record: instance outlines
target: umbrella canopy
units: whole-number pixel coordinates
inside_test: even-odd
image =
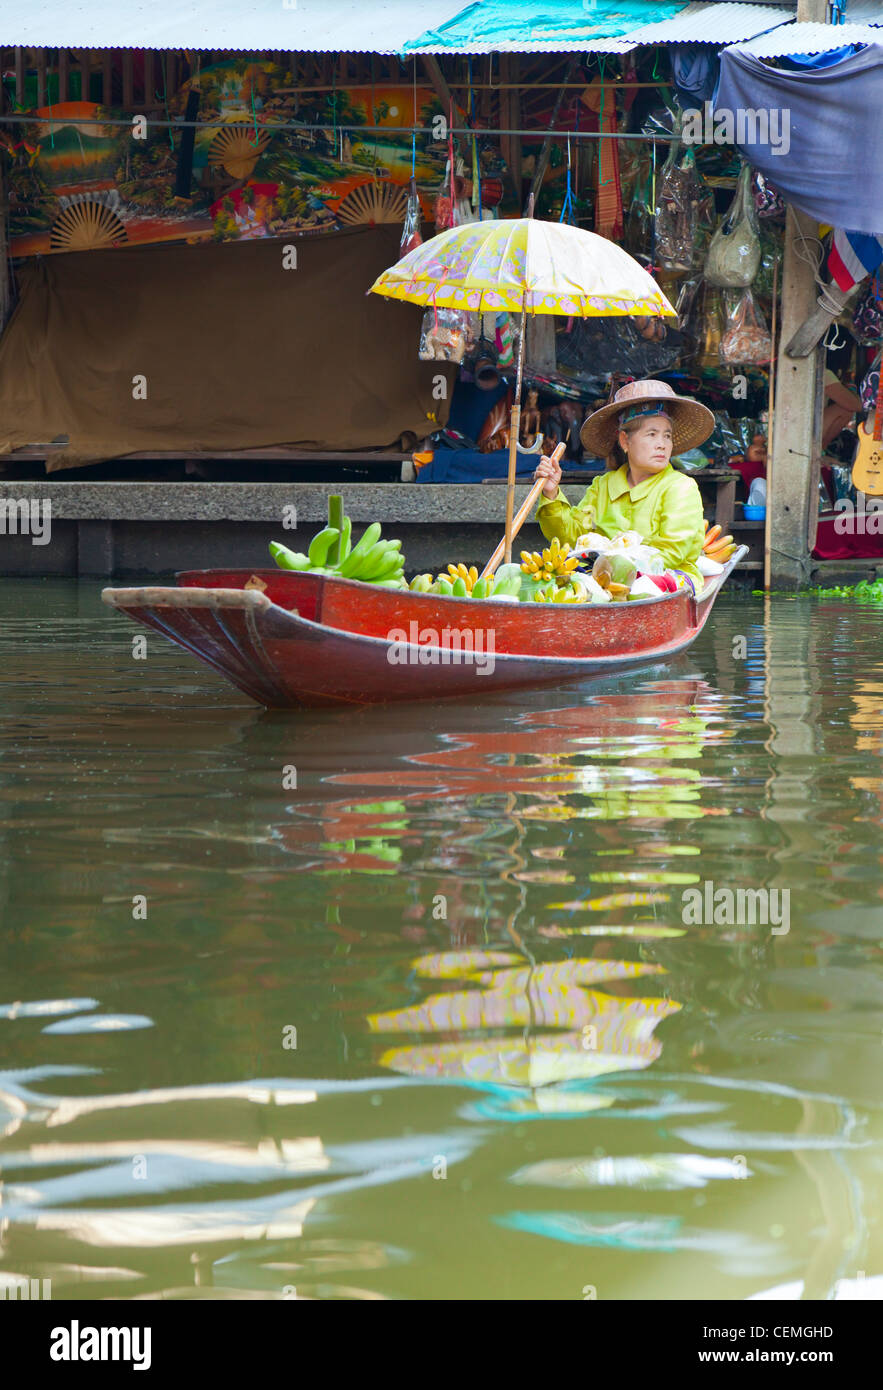
[[[624,250],[605,238],[567,224],[523,218],[462,225],[439,233],[382,273],[371,287],[371,292],[419,304],[476,311],[512,311],[584,317],[605,316],[676,316],[675,310],[647,271]]]

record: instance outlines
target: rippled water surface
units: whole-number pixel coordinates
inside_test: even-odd
[[[883,787],[883,649],[877,612],[845,603],[724,596],[696,647],[677,664],[608,683],[479,700],[348,712],[264,713],[178,649],[150,634],[146,660],[132,659],[133,626],[103,607],[92,584],[5,582],[0,592],[0,1283],[21,1275],[51,1279],[53,1297],[640,1298],[857,1297],[883,1276],[880,1242],[881,830]],[[765,890],[777,921],[731,921],[716,891]]]

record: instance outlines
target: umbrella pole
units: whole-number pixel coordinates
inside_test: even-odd
[[[526,312],[523,302],[518,348],[515,393],[510,418],[510,431],[508,477],[506,501],[505,536],[505,560],[507,564],[511,562],[512,552],[517,446],[520,429],[521,398]]]

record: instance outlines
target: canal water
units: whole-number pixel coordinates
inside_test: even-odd
[[[136,628],[103,606],[92,583],[6,581],[0,593],[0,1280],[50,1279],[53,1298],[677,1299],[881,1297],[880,1106],[883,763],[883,664],[878,611],[847,601],[723,596],[697,645],[675,664],[611,682],[469,701],[337,712],[265,713],[164,639],[149,633],[143,660],[132,655]]]

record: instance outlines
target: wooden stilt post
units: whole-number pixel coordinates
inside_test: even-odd
[[[820,455],[822,350],[817,346],[803,358],[788,357],[783,347],[777,357],[774,410],[775,428],[768,468],[767,525],[770,542],[770,587],[795,589],[808,582],[811,566],[809,551],[815,533]],[[818,228],[812,218],[790,206],[787,211],[783,262],[781,343],[786,346],[815,309],[817,290],[812,259],[804,244],[815,240]],[[827,0],[798,0],[797,21],[824,23],[827,17]]]

